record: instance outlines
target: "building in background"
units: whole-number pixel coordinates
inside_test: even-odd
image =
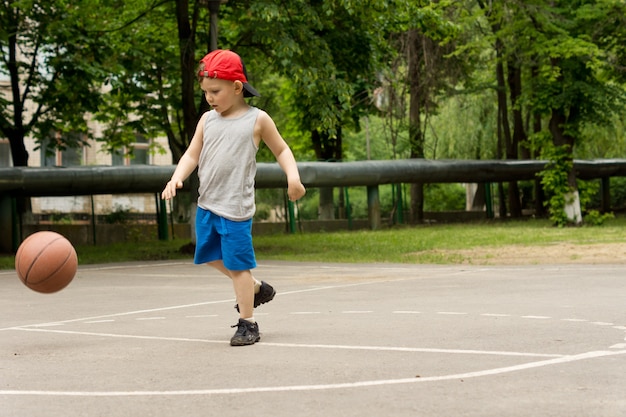
[[[85,222],[94,212],[97,216],[106,218],[114,213],[123,213],[139,220],[154,221],[156,211],[155,194],[123,194],[117,195],[73,196],[63,197],[35,197],[31,199],[32,215],[27,221],[39,223],[68,222]],[[88,146],[63,150],[57,150],[52,154],[47,154],[38,145],[33,137],[26,138],[25,145],[29,155],[29,167],[37,167],[106,166],[155,165],[172,165],[172,157],[165,137],[155,139],[155,143],[138,134],[133,145],[133,157],[129,157],[128,148],[112,154],[99,142],[94,140],[88,141]],[[0,167],[13,167],[10,145],[8,138],[0,136]],[[9,80],[0,75],[0,96],[11,94]],[[89,123],[95,136],[100,136],[102,127],[96,120]],[[161,152],[154,152],[150,149],[161,149]]]

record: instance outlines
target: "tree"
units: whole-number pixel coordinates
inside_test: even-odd
[[[9,98],[0,100],[0,132],[9,139],[14,166],[27,166],[28,156],[24,143],[25,137],[32,134],[45,146],[62,149],[82,144],[89,134],[83,113],[97,111],[107,54],[111,53],[110,47],[100,39],[88,35],[89,14],[84,12],[83,5],[66,6],[60,2],[21,1],[17,2],[1,2],[0,7],[0,71],[6,74],[10,80],[11,92]],[[52,132],[62,133],[52,141],[46,141]],[[95,13],[93,7],[86,6],[91,13]]]
[[[307,133],[307,138],[317,160],[333,162],[343,160],[343,130],[358,127],[360,117],[370,106],[367,91],[375,80],[374,64],[378,53],[373,34],[382,20],[377,14],[384,11],[384,2],[376,1],[363,5],[350,1],[311,1],[305,2],[292,0],[279,2],[239,2],[235,4],[226,3],[221,22],[226,45],[233,47],[252,59],[252,65],[266,73],[276,73],[290,82],[286,102],[280,105],[290,107],[290,117],[297,122],[299,131]],[[334,208],[331,189],[321,190],[321,218],[334,218]]]
[[[576,178],[572,163],[574,146],[581,140],[581,129],[586,125],[606,122],[624,103],[624,89],[616,84],[623,81],[624,41],[623,16],[626,6],[621,2],[613,0],[593,1],[534,1],[488,2],[476,0],[491,28],[496,56],[497,87],[500,123],[507,159],[518,159],[520,150],[527,157],[531,155],[530,149],[543,149],[542,156],[552,161],[543,176],[542,184],[550,194],[549,212],[557,224],[582,224],[582,214]],[[519,192],[509,184],[511,205],[519,203]],[[512,214],[518,214],[519,207],[511,206]],[[547,136],[543,132],[549,133],[550,142],[540,141]],[[531,118],[534,122],[530,130],[526,124]],[[531,129],[532,137],[527,134]]]
[[[430,117],[437,112],[437,98],[443,92],[449,92],[467,70],[467,64],[451,53],[455,50],[455,38],[458,34],[458,27],[451,22],[454,11],[448,9],[446,4],[427,2],[416,2],[408,11],[408,16],[420,16],[421,18],[408,20],[408,29],[402,34],[406,39],[402,55],[406,57],[410,101],[409,108],[409,134],[410,158],[425,158],[425,127]],[[424,192],[422,183],[412,183],[411,188],[410,212],[413,223],[423,221]]]
[[[177,162],[187,148],[193,134],[199,115],[201,105],[197,94],[195,69],[199,60],[197,48],[208,36],[207,8],[201,2],[175,1],[166,0],[149,4],[139,18],[132,19],[130,10],[116,18],[120,27],[110,30],[102,29],[117,46],[115,58],[117,65],[109,81],[109,89],[101,105],[97,117],[107,127],[100,138],[111,152],[125,148],[132,152],[131,144],[135,141],[136,132],[152,138],[163,134],[167,136],[173,164]],[[202,53],[209,52],[203,49]]]

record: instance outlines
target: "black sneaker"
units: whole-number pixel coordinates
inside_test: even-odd
[[[255,308],[262,304],[266,303],[270,301],[274,298],[276,292],[272,286],[261,280],[261,284],[259,292],[255,294],[253,307]],[[238,303],[233,307],[239,312]]]
[[[240,318],[237,324],[230,327],[237,327],[237,330],[234,335],[231,339],[230,344],[232,346],[240,346],[251,345],[259,341],[260,337],[259,328],[257,323],[253,323],[247,320]]]

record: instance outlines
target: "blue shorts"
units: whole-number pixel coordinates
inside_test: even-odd
[[[231,221],[199,207],[196,214],[196,245],[194,263],[199,264],[220,260],[228,270],[238,271],[251,269],[256,267],[256,261],[252,241],[252,219],[245,221]]]

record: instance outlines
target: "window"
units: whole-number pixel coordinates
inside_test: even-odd
[[[69,147],[63,150],[55,148],[50,149],[49,147],[52,141],[61,142],[61,135],[57,133],[42,143],[40,148],[41,162],[41,166],[63,166],[67,167],[74,166],[81,166],[83,157],[82,147],[76,148],[71,148]]]
[[[117,150],[112,152],[112,165],[115,166],[121,166],[125,165],[125,162],[126,158],[123,150]]]
[[[112,154],[112,166],[145,165],[150,165],[150,141],[140,134],[136,134],[136,142],[131,145],[133,149],[132,156],[127,155],[126,149],[114,151]]]
[[[56,155],[59,153],[55,148],[51,150],[47,149],[47,143],[42,143],[40,149],[41,161],[40,165],[43,167],[56,166],[60,165],[60,155]]]
[[[80,148],[68,148],[60,152],[61,154],[61,165],[67,167],[74,166],[78,166],[82,165],[82,147]]]
[[[133,144],[134,150],[133,155],[135,156],[130,161],[131,165],[147,165],[150,163],[149,152],[150,144],[149,140],[142,135],[136,133],[136,141],[134,145]]]

